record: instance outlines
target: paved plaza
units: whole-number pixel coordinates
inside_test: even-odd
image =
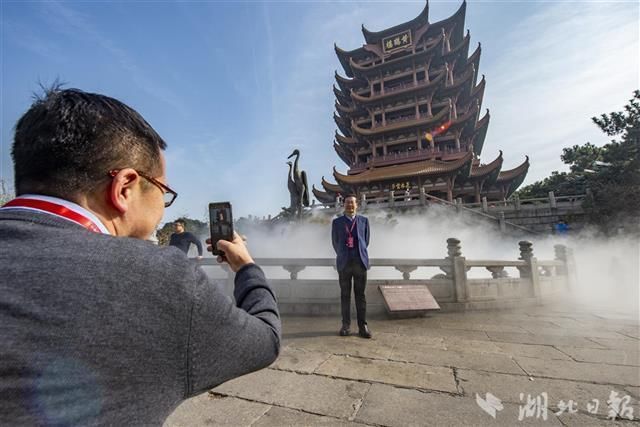
[[[374,334],[373,340],[338,336],[339,318],[315,317],[286,317],[283,321],[283,347],[279,359],[269,368],[231,381],[184,403],[171,416],[164,426],[341,426],[546,425],[586,426],[617,425],[640,426],[640,324],[637,311],[632,314],[608,310],[550,304],[505,311],[481,311],[462,313],[434,313],[425,317],[409,319],[373,319],[369,323]]]

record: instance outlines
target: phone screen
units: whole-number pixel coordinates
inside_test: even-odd
[[[224,253],[216,249],[216,244],[218,240],[225,240],[232,241],[234,233],[232,211],[231,204],[228,202],[209,203],[210,226],[211,242],[213,248],[212,253],[215,255],[224,255]]]

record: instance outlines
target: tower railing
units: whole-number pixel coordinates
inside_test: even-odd
[[[528,241],[518,242],[519,255],[517,259],[504,260],[496,259],[468,259],[462,254],[461,241],[455,238],[448,238],[446,244],[446,255],[442,258],[371,258],[371,270],[367,288],[368,312],[385,313],[384,302],[377,288],[381,285],[398,285],[405,286],[426,285],[444,310],[463,310],[477,308],[504,308],[519,305],[539,304],[547,297],[555,297],[559,293],[575,289],[575,265],[572,250],[563,245],[555,245],[554,259],[539,260],[534,256],[532,243]],[[277,296],[281,313],[325,314],[340,312],[340,295],[334,258],[256,258],[255,262],[263,268]],[[233,294],[235,274],[224,264],[218,264],[214,258],[196,259],[191,260],[202,265],[210,276],[216,276],[219,284],[229,296]]]

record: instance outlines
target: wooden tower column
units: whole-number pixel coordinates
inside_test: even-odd
[[[447,187],[447,199],[449,202],[453,202],[453,191],[452,193],[453,185],[453,178],[451,177],[447,177],[446,181]]]

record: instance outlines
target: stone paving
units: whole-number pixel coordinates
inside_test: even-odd
[[[267,369],[233,380],[182,404],[166,421],[165,426],[354,426],[491,425],[640,426],[640,322],[637,312],[631,314],[580,307],[547,305],[506,311],[482,311],[462,313],[434,313],[415,319],[377,319],[369,322],[374,338],[337,337],[340,321],[336,318],[287,317],[283,321],[283,346],[280,358]]]

